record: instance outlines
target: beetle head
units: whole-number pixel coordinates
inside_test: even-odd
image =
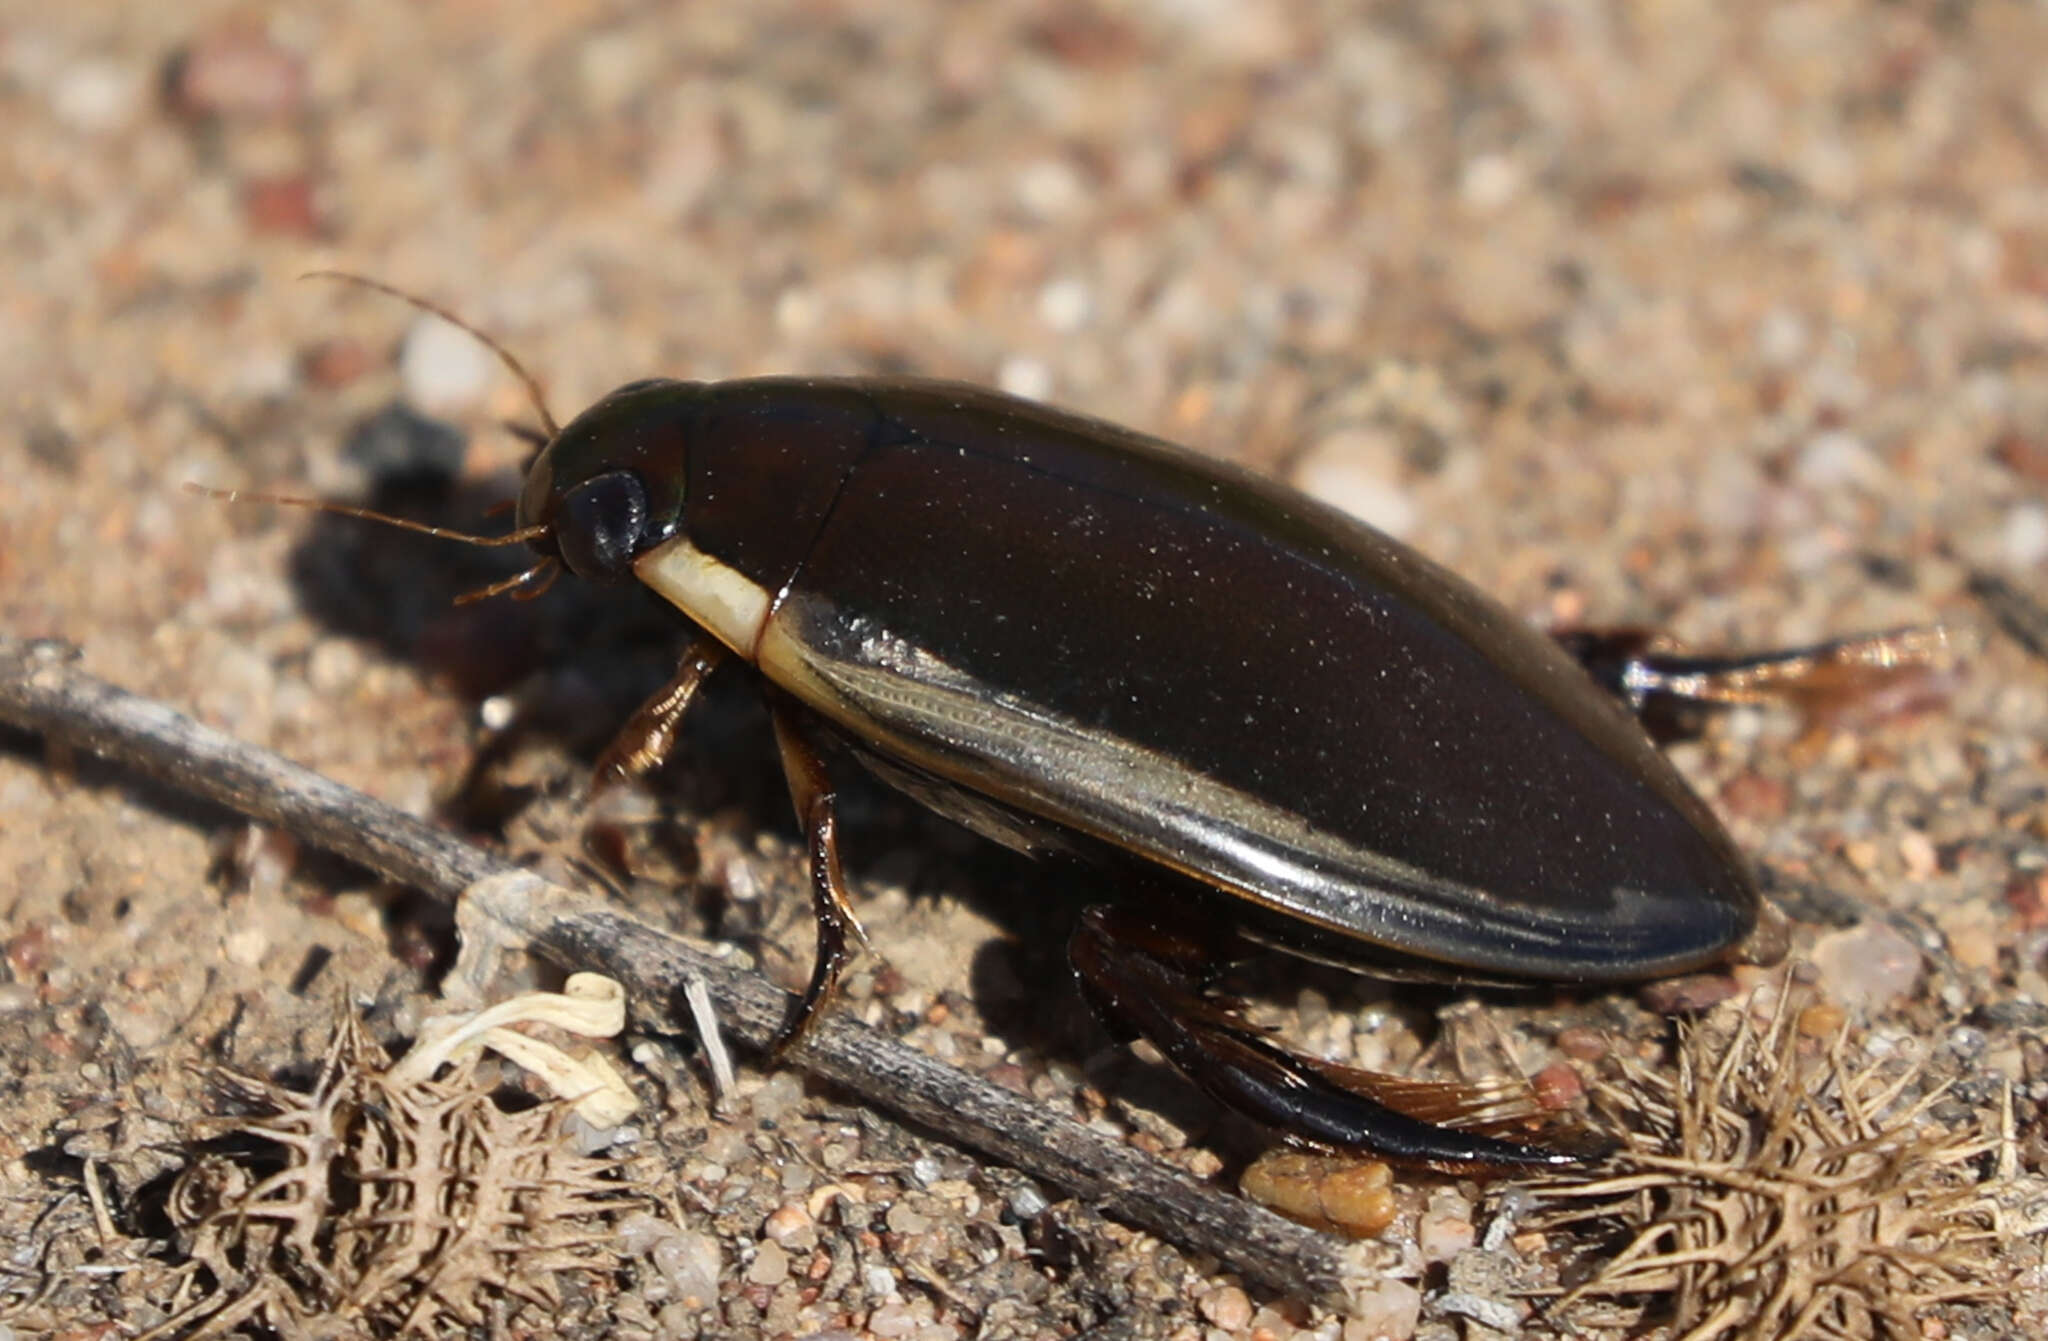
[[[463,603],[510,591],[518,599],[545,592],[560,567],[589,580],[612,583],[630,574],[633,560],[672,533],[680,518],[686,467],[685,434],[697,384],[655,379],[624,384],[561,428],[549,410],[538,381],[502,343],[446,308],[403,289],[351,272],[321,269],[305,277],[336,280],[386,294],[454,325],[482,343],[523,386],[544,430],[533,437],[542,443],[517,502],[518,525],[508,536],[482,538],[375,517],[413,529],[484,544],[528,542],[541,561],[520,574],[460,598]],[[367,517],[376,516],[362,509],[329,508]]]
[[[629,383],[607,395],[569,423],[545,445],[529,468],[517,511],[518,529],[537,528],[532,544],[537,553],[557,560],[578,577],[610,583],[631,575],[633,560],[672,535],[681,519],[688,430],[698,384],[656,379]]]

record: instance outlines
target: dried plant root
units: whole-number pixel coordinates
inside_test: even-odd
[[[508,1027],[543,1016],[583,1034],[607,1034],[601,1014],[624,1015],[603,989],[587,983],[565,997],[538,993],[426,1031],[414,1055],[394,1066],[349,1013],[336,1026],[311,1092],[302,1093],[243,1076],[223,1078],[255,1116],[218,1122],[220,1138],[179,1177],[168,1207],[193,1270],[171,1316],[147,1336],[200,1341],[252,1326],[283,1337],[400,1337],[487,1326],[523,1301],[555,1309],[561,1272],[609,1274],[622,1263],[613,1226],[621,1216],[648,1209],[615,1160],[578,1154],[562,1127],[570,1115],[599,1095],[598,1116],[618,1121],[632,1097],[615,1073]],[[531,1059],[558,1097],[508,1111],[477,1070],[485,1046]]]
[[[1787,992],[1766,1024],[1738,1002],[1681,1035],[1675,1067],[1628,1062],[1593,1090],[1596,1105],[1625,1135],[1604,1177],[1551,1183],[1531,1190],[1543,1210],[1527,1224],[1588,1244],[1589,1276],[1548,1305],[1550,1322],[1565,1329],[1619,1326],[1629,1333],[1702,1341],[1778,1338],[1919,1338],[1932,1310],[1961,1301],[2003,1299],[2014,1288],[2020,1233],[2008,1213],[2014,1172],[1994,1156],[2007,1141],[1985,1127],[1948,1128],[1929,1115],[1944,1093],[1915,1066],[1857,1057],[1844,1033],[1819,1046],[1792,1027]]]

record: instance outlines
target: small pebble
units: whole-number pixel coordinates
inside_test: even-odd
[[[1229,1331],[1239,1331],[1249,1324],[1252,1314],[1252,1305],[1246,1292],[1239,1287],[1226,1285],[1209,1292],[1199,1299],[1198,1308],[1204,1318],[1214,1325]]]
[[[2048,926],[2048,872],[2019,876],[2008,882],[2004,891],[2004,899],[2025,929],[2032,929]]]
[[[1296,465],[1292,476],[1294,484],[1305,492],[1399,539],[1413,531],[1419,517],[1412,493],[1400,482],[1401,443],[1391,430],[1374,428],[1349,430],[1331,435],[1313,445]]]
[[[1023,164],[1012,176],[1019,202],[1029,211],[1044,218],[1052,218],[1066,213],[1087,198],[1087,188],[1076,168],[1063,159],[1046,157]]]
[[[328,913],[338,925],[368,941],[379,942],[384,936],[383,909],[374,896],[360,891],[350,891],[334,897]]]
[[[2000,537],[2004,562],[2009,568],[2022,571],[2036,567],[2048,559],[2048,507],[2032,502],[2015,505],[2007,512]]]
[[[361,651],[352,640],[338,637],[321,638],[314,646],[307,658],[307,683],[323,697],[335,697],[356,690],[364,671],[365,661]]]
[[[1639,998],[1645,1008],[1657,1013],[1667,1015],[1698,1013],[1734,996],[1740,987],[1734,976],[1722,973],[1700,973],[1646,984],[1639,992]]]
[[[233,379],[234,392],[238,397],[259,401],[277,401],[289,396],[297,387],[299,369],[288,350],[281,346],[263,346],[247,350],[236,362]]]
[[[1042,1191],[1033,1183],[1021,1183],[1011,1189],[1005,1200],[1005,1209],[1010,1218],[1020,1223],[1032,1220],[1045,1210],[1050,1203]]]
[[[1389,1277],[1383,1277],[1351,1295],[1352,1315],[1343,1325],[1341,1341],[1406,1341],[1415,1335],[1419,1323],[1422,1300],[1420,1291],[1406,1282]]]
[[[351,384],[367,374],[375,363],[368,349],[360,342],[344,338],[319,342],[300,356],[301,373],[314,385],[326,389],[338,389]]]
[[[1921,952],[1891,926],[1875,920],[1821,937],[1810,958],[1820,971],[1821,985],[1833,999],[1852,1012],[1871,1012],[1913,992],[1923,968]]]
[[[1758,358],[1766,364],[1778,368],[1788,367],[1806,351],[1808,344],[1806,325],[1799,313],[1790,307],[1777,306],[1764,314],[1757,323],[1754,333],[1754,345]]]
[[[73,129],[95,134],[116,130],[129,123],[140,103],[144,81],[137,71],[109,60],[84,60],[70,66],[58,74],[50,90],[51,108],[59,120]]]
[[[1252,1200],[1302,1222],[1362,1237],[1377,1234],[1392,1223],[1397,1209],[1390,1168],[1380,1161],[1313,1155],[1291,1150],[1272,1150],[1247,1167],[1240,1179],[1241,1190]]]
[[[260,965],[269,947],[269,937],[261,928],[246,926],[228,933],[223,942],[223,953],[229,962],[241,967],[253,968]]]
[[[52,938],[47,927],[40,924],[31,924],[5,943],[4,957],[10,972],[17,978],[34,977],[47,969],[52,961]]]
[[[508,694],[491,695],[478,705],[478,722],[486,731],[501,732],[513,725],[519,716],[520,702],[516,696]],[[619,793],[606,793],[607,797]]]
[[[1992,449],[1994,457],[2009,469],[2025,479],[2037,484],[2048,484],[2048,441],[2016,432],[2010,432],[2001,436]]]
[[[756,1254],[746,1271],[746,1279],[752,1284],[770,1287],[780,1285],[788,1279],[790,1273],[788,1252],[781,1245],[772,1239],[765,1239],[758,1244]]]
[[[790,1202],[779,1207],[766,1218],[761,1231],[763,1236],[787,1248],[803,1251],[815,1246],[817,1239],[814,1221],[802,1203]]]
[[[1916,880],[1928,880],[1937,873],[1939,866],[1938,854],[1932,841],[1922,831],[1909,829],[1899,838],[1899,851],[1908,876]]]
[[[584,39],[575,54],[574,66],[580,91],[587,107],[608,116],[617,116],[628,98],[649,80],[649,65],[656,57],[650,45],[628,29],[596,32]]]
[[[1419,1219],[1417,1226],[1417,1245],[1425,1261],[1446,1262],[1473,1246],[1476,1236],[1469,1205],[1454,1194],[1439,1193],[1431,1198],[1429,1206]]]
[[[1809,487],[1823,492],[1846,486],[1861,485],[1876,489],[1886,484],[1886,469],[1859,437],[1847,431],[1829,430],[1814,435],[1798,453],[1793,469],[1798,480]]]
[[[125,1045],[139,1052],[146,1052],[162,1044],[177,1027],[177,1016],[160,1000],[145,998],[110,998],[102,1000],[101,1010],[108,1025],[118,1034]],[[98,1068],[89,1063],[81,1069],[81,1076]]]
[[[793,1114],[800,1106],[804,1096],[802,1078],[792,1071],[784,1070],[771,1075],[754,1094],[751,1099],[752,1112],[758,1122],[780,1122]]]
[[[898,1201],[890,1207],[884,1219],[890,1231],[907,1236],[912,1236],[924,1233],[930,1228],[930,1218],[916,1210],[906,1201]]]
[[[1554,1111],[1569,1108],[1584,1095],[1584,1085],[1577,1071],[1566,1062],[1557,1062],[1545,1067],[1532,1078],[1531,1084],[1538,1104],[1545,1109]]]
[[[1052,394],[1053,380],[1051,369],[1041,360],[1019,355],[1004,359],[997,372],[997,383],[1000,389],[1012,395],[1031,400],[1045,400]]]
[[[1040,291],[1038,303],[1039,318],[1049,329],[1062,334],[1071,334],[1086,325],[1093,311],[1093,299],[1087,285],[1081,280],[1070,278],[1053,281]]]
[[[243,186],[242,209],[244,220],[252,232],[259,235],[299,238],[316,238],[325,230],[314,183],[304,175],[291,174],[283,176],[253,179]]]
[[[1501,153],[1484,153],[1476,156],[1464,165],[1459,180],[1459,197],[1464,204],[1479,213],[1491,213],[1506,205],[1521,191],[1526,179],[1526,173],[1522,166],[1509,156]]]
[[[1609,1043],[1605,1034],[1597,1030],[1574,1027],[1560,1031],[1555,1040],[1557,1048],[1568,1057],[1583,1061],[1598,1061],[1609,1052]]]
[[[188,114],[270,118],[297,112],[304,102],[307,87],[304,67],[297,56],[273,43],[265,33],[249,25],[229,23],[201,37],[176,61],[171,86],[171,103]]]
[[[407,402],[431,414],[460,410],[478,403],[489,386],[495,367],[492,355],[474,337],[438,317],[422,316],[407,330],[400,355],[399,370]]]
[[[646,1257],[666,1285],[671,1300],[693,1310],[707,1306],[717,1298],[721,1262],[719,1241],[709,1234],[684,1232],[669,1222],[643,1212],[628,1216],[619,1228],[620,1245],[628,1254]]]
[[[1800,1012],[1797,1022],[1798,1032],[1805,1037],[1824,1040],[1832,1038],[1841,1028],[1846,1018],[1846,1012],[1839,1006],[1831,1002],[1821,1002],[1808,1006]]]
[[[1985,901],[1974,900],[1967,903],[1946,908],[1935,914],[1934,920],[1952,957],[1963,967],[1979,971],[1996,969],[2004,939],[1997,911]]]
[[[1789,809],[1790,791],[1784,781],[1753,772],[1744,772],[1736,776],[1721,788],[1719,798],[1723,807],[1731,814],[1743,819],[1759,822],[1769,822],[1782,819]]]
[[[897,1338],[910,1336],[917,1331],[921,1321],[912,1311],[908,1303],[899,1299],[892,1299],[870,1312],[866,1328],[873,1336],[883,1338]]]

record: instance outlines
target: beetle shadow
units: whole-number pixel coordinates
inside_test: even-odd
[[[437,803],[439,817],[463,830],[501,836],[529,797],[517,786],[500,787],[494,766],[524,745],[551,747],[581,767],[578,783],[637,705],[673,675],[690,625],[638,582],[603,587],[572,577],[512,593],[461,601],[532,566],[536,556],[525,546],[477,547],[345,516],[320,513],[290,552],[288,577],[300,607],[326,634],[371,646],[386,660],[410,666],[476,710],[495,696],[507,696],[511,728],[490,734],[479,728],[464,774],[444,780],[453,791]],[[759,827],[794,832],[764,713],[741,675],[715,674],[690,714],[676,764],[664,772],[663,789],[673,780],[686,792],[678,804],[698,811],[737,806]],[[473,534],[503,534],[510,522],[489,519],[520,487],[510,472],[472,481],[415,465],[376,476],[362,506],[418,523]],[[419,931],[452,952],[453,934],[422,908]]]
[[[394,659],[409,662],[472,701],[508,691],[539,670],[563,663],[574,649],[593,653],[577,662],[580,672],[604,684],[603,666],[657,661],[656,649],[673,646],[674,629],[631,588],[603,589],[573,579],[471,602],[462,599],[530,568],[535,558],[524,546],[475,547],[348,517],[320,514],[290,554],[290,579],[305,613],[332,633],[369,642]],[[507,475],[472,482],[402,477],[378,482],[364,506],[420,523],[476,535],[505,530],[482,519],[507,499],[517,484]]]

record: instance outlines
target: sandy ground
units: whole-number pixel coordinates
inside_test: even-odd
[[[56,6],[0,2],[0,631],[76,644],[87,668],[380,796],[527,850],[575,825],[535,819],[534,793],[561,805],[610,727],[663,673],[675,631],[629,592],[451,608],[451,595],[507,571],[470,551],[191,497],[180,484],[269,482],[468,525],[514,488],[525,447],[498,422],[533,417],[514,382],[444,330],[385,298],[292,279],[337,264],[427,292],[504,338],[540,375],[559,414],[642,375],[912,372],[969,378],[1103,415],[1293,479],[1458,569],[1535,621],[1649,623],[1704,646],[1767,646],[1941,620],[1973,651],[1938,709],[1825,728],[1783,711],[1732,715],[1676,757],[1761,863],[1829,894],[1794,939],[1863,1039],[1918,1046],[1959,1078],[1956,1120],[1993,1113],[2011,1079],[2024,1171],[2036,1172],[2037,1031],[2048,1016],[2048,668],[1995,626],[1969,589],[1982,574],[2048,594],[2048,10],[2020,4],[1029,4]],[[303,1077],[344,1000],[388,1043],[416,1028],[449,942],[445,924],[353,871],[245,838],[232,819],[0,730],[0,1245],[0,1335],[130,1336],[161,1316],[163,1267],[92,1271],[120,1250],[86,1214],[89,1168],[130,1246],[167,1234],[144,1190],[184,1162],[175,1145],[216,1102],[195,1065]],[[738,1117],[711,1121],[692,1062],[634,1049],[661,1088],[643,1130],[662,1197],[720,1283],[697,1309],[633,1266],[572,1280],[560,1311],[500,1304],[486,1325],[507,1334],[1014,1336],[1338,1333],[1343,1324],[1074,1210],[1046,1247],[1035,1188],[782,1076],[745,1073]],[[1052,937],[1014,905],[1033,878],[877,790],[858,801],[850,848],[887,969],[857,974],[848,1007],[1221,1178],[1257,1143],[1111,1050],[1071,998]],[[635,906],[800,971],[805,919],[762,720],[729,684],[664,780],[668,840],[647,842]],[[1259,1009],[1333,1055],[1411,1061],[1450,1002],[1296,976]],[[1409,1246],[1423,1336],[1476,1334]],[[1502,1016],[1522,1066],[1554,1063],[1558,1015]],[[2019,1325],[2004,1306],[1950,1312],[1925,1334],[1998,1336]],[[536,728],[471,777],[487,723],[508,712]],[[1634,1004],[1593,1001],[1568,1021],[1644,1028]],[[1860,908],[1890,939],[1828,942]],[[1875,948],[1904,957],[1896,979],[1864,972]],[[1474,1188],[1425,1194],[1470,1219]],[[859,1215],[816,1190],[859,1184]]]

